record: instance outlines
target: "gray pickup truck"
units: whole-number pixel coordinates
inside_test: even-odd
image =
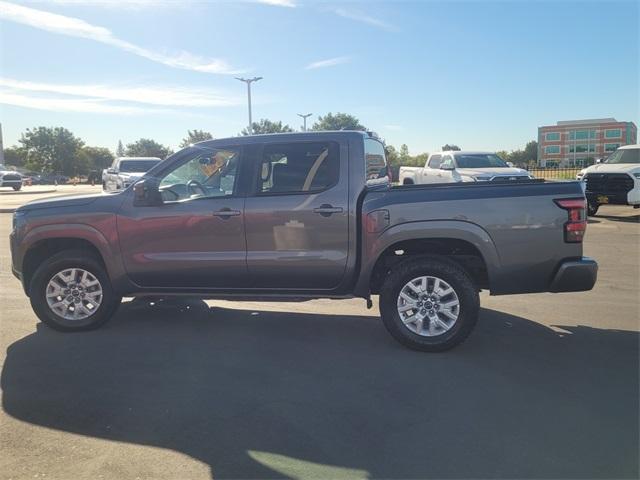
[[[373,134],[344,131],[253,136],[205,141],[182,150],[150,170],[136,183],[118,194],[102,194],[32,202],[15,211],[11,241],[13,273],[20,279],[38,317],[49,326],[66,332],[96,328],[113,316],[123,296],[195,296],[203,298],[271,300],[362,297],[371,307],[371,296],[379,293],[381,317],[389,333],[406,346],[423,351],[443,351],[463,341],[475,325],[479,311],[479,290],[486,289],[495,295],[548,291],[559,292],[591,290],[596,280],[597,263],[583,256],[582,242],[586,227],[585,198],[579,182],[516,181],[399,186],[391,187],[383,144]]]

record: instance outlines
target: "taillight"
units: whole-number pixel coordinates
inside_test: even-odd
[[[554,202],[561,208],[567,210],[568,216],[568,220],[564,225],[564,238],[566,243],[582,243],[585,233],[587,224],[586,209],[586,200],[583,198],[574,199],[558,199]]]

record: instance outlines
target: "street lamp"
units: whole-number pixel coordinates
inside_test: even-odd
[[[307,113],[309,114],[296,114],[299,116],[302,118],[303,118],[303,131],[305,131],[307,130],[306,125],[306,121],[309,116],[314,115],[311,113]]]
[[[252,134],[252,119],[251,98],[251,83],[256,82],[262,79],[264,77],[256,77],[249,79],[242,78],[238,77],[234,77],[238,80],[243,82],[247,84],[248,103],[248,107],[249,123],[248,130],[249,134]]]

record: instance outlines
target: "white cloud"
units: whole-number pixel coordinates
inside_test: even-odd
[[[48,98],[36,97],[8,92],[4,91],[0,91],[0,104],[11,105],[41,110],[61,112],[98,113],[105,114],[117,114],[122,115],[143,114],[167,112],[167,110],[155,109],[149,109],[129,106],[113,105],[99,101],[88,99]]]
[[[296,4],[294,0],[253,0],[257,3],[260,3],[270,5],[284,7],[292,7],[290,8],[296,7]]]
[[[311,63],[304,68],[308,70],[314,69],[324,68],[338,65],[348,63],[350,60],[350,58],[346,56],[340,56],[342,57],[337,57],[329,59],[318,61]]]
[[[220,107],[235,106],[244,104],[244,99],[238,96],[226,96],[212,90],[186,88],[171,86],[125,86],[97,84],[52,84],[24,81],[5,78],[0,78],[0,87],[7,89],[36,92],[44,92],[68,95],[88,97],[95,99],[141,103],[162,106],[201,107]]]
[[[389,31],[398,31],[397,27],[391,24],[377,18],[371,16],[359,11],[354,10],[350,10],[342,8],[336,8],[331,10],[336,14],[344,18],[350,19],[356,21]]]
[[[55,33],[88,39],[103,43],[168,66],[172,67],[208,73],[225,74],[237,74],[241,72],[220,59],[213,59],[201,57],[184,51],[170,55],[152,51],[113,36],[111,31],[103,27],[93,25],[80,19],[43,11],[6,2],[0,0],[0,18]]]
[[[66,6],[83,6],[121,9],[138,10],[151,7],[155,8],[162,7],[179,7],[189,3],[188,0],[30,0],[29,3],[36,4],[54,4]]]

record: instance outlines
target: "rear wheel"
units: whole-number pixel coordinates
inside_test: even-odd
[[[387,277],[380,294],[380,309],[385,327],[396,340],[409,348],[422,351],[434,352],[447,350],[466,340],[475,325],[479,311],[479,297],[477,287],[464,269],[457,264],[446,259],[434,257],[421,257],[423,258],[402,263]]]
[[[108,276],[100,262],[88,252],[81,250],[68,250],[59,253],[44,262],[35,272],[30,287],[30,300],[36,315],[49,326],[59,331],[79,331],[97,328],[109,320],[121,302],[121,297],[116,296],[112,290]]]
[[[22,186],[20,185],[15,185],[17,186],[13,186],[13,190],[16,191],[17,191],[21,190]]]
[[[588,216],[595,216],[598,210],[599,206],[599,204],[591,202],[588,202],[587,205],[587,210]]]

